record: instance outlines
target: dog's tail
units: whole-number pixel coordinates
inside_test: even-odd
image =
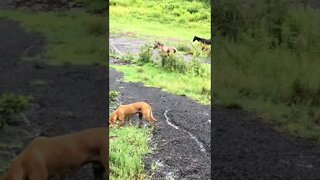
[[[154,117],[152,112],[152,108],[150,106],[150,116],[152,120],[157,121]]]

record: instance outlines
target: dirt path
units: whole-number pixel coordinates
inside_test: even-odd
[[[154,110],[154,115],[158,122],[158,129],[153,136],[152,141],[152,146],[156,148],[155,152],[145,160],[146,168],[149,169],[152,163],[156,163],[158,166],[158,170],[154,177],[161,179],[201,179],[206,180],[210,179],[210,167],[211,145],[210,134],[211,130],[210,125],[210,107],[208,106],[201,105],[185,97],[176,96],[162,91],[157,88],[144,87],[142,83],[126,83],[122,81],[122,75],[113,69],[110,69],[109,74],[110,78],[109,82],[110,90],[120,91],[120,98],[121,103],[129,103],[139,101],[145,101],[150,103]]]
[[[29,125],[22,121],[18,126],[7,128],[0,132],[1,141],[0,148],[0,172],[7,166],[10,160],[18,153],[36,136],[41,135],[54,136],[68,133],[92,127],[105,126],[106,122],[107,111],[106,107],[107,103],[107,89],[108,77],[106,68],[98,66],[75,66],[71,65],[65,66],[48,66],[44,64],[26,62],[21,60],[22,55],[30,56],[41,52],[45,44],[45,40],[38,34],[30,34],[26,32],[15,22],[0,19],[0,70],[1,74],[0,79],[0,93],[9,92],[13,92],[26,95],[31,95],[34,99],[30,108],[25,114],[31,125]],[[91,166],[86,166],[75,175],[75,179],[93,179]]]

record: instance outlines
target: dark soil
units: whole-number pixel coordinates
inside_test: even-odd
[[[185,97],[177,96],[164,92],[157,88],[144,87],[142,83],[126,83],[122,81],[122,75],[113,69],[109,69],[109,74],[110,78],[109,83],[110,90],[120,91],[119,99],[121,104],[125,104],[140,101],[145,101],[151,104],[154,116],[158,121],[157,125],[158,129],[153,136],[151,146],[156,148],[154,153],[145,159],[146,168],[148,172],[152,164],[156,163],[158,165],[158,169],[154,176],[155,179],[201,179],[206,180],[210,179],[211,145],[210,147],[211,140],[210,136],[211,132],[210,121],[210,107],[208,106],[201,105]],[[202,144],[204,149],[204,153],[195,140],[191,137],[189,133],[198,139],[200,144]],[[165,111],[170,123],[180,128],[176,129],[168,124],[166,121]]]
[[[45,40],[40,34],[31,34],[26,32],[20,27],[18,23],[10,21],[0,18],[0,93],[11,92],[26,95],[31,95],[34,99],[25,114],[31,125],[21,121],[17,127],[8,127],[0,132],[1,145],[0,152],[0,161],[1,168],[7,167],[9,161],[19,153],[37,135],[54,136],[71,133],[77,131],[93,127],[106,126],[107,106],[107,90],[108,76],[106,67],[96,66],[77,66],[73,65],[57,66],[49,66],[45,64],[38,63],[26,62],[21,59],[22,56],[31,56],[41,52],[45,44]],[[93,179],[92,170],[90,166],[86,166],[78,171],[74,178],[77,179]]]
[[[261,119],[252,114],[239,109],[229,109],[213,106],[213,130],[214,128],[213,155],[212,161],[213,168],[212,179],[274,179],[293,180],[297,179],[306,180],[320,180],[320,145],[316,145],[303,139],[298,139],[283,133],[276,132],[271,125],[263,123]]]

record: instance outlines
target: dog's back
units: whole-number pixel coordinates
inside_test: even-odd
[[[44,137],[36,137],[30,144],[12,163],[5,177],[9,180],[25,180],[34,174],[41,173],[46,173],[47,178],[56,173],[58,173],[66,169],[70,169],[75,170],[88,163],[97,161],[100,162],[107,168],[107,138],[108,128],[94,128],[66,135],[48,138]],[[13,178],[18,176],[22,178]]]

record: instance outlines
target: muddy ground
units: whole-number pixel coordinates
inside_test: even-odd
[[[43,52],[46,43],[44,38],[39,34],[31,34],[22,29],[18,23],[4,19],[0,19],[0,93],[11,92],[26,95],[31,95],[34,99],[25,114],[30,124],[21,120],[17,126],[13,127],[8,127],[0,132],[1,145],[0,148],[0,172],[3,172],[12,158],[16,156],[34,137],[39,135],[52,136],[60,135],[69,133],[92,127],[106,126],[107,106],[107,90],[108,76],[106,67],[96,66],[77,66],[73,65],[55,66],[50,66],[43,64],[23,61],[22,56],[31,56]],[[91,166],[86,166],[77,172],[73,179],[93,179]]]

